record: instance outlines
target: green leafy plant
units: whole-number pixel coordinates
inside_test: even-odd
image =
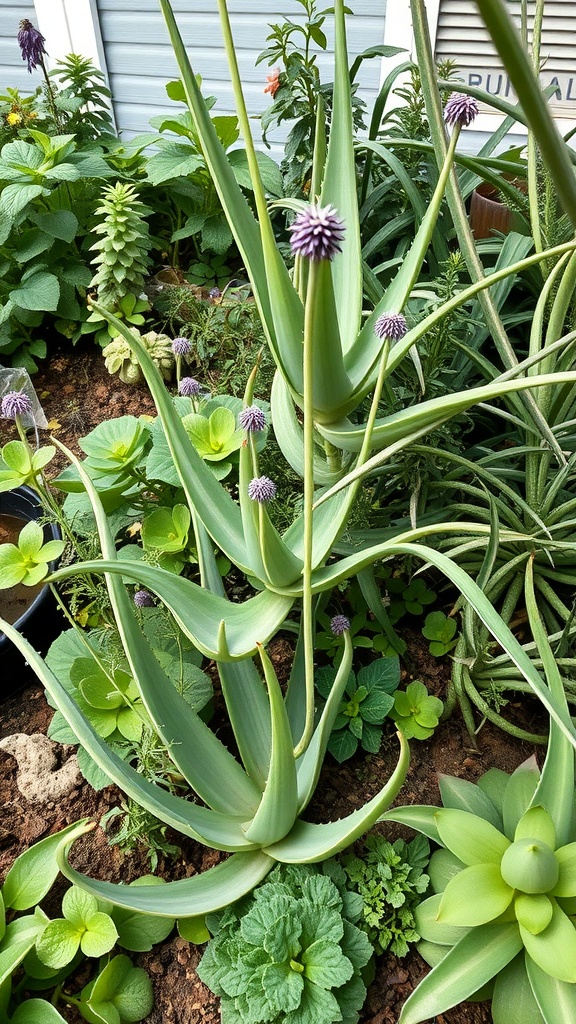
[[[42,472],[54,457],[56,450],[54,446],[43,446],[33,451],[25,441],[13,440],[6,443],[0,451],[0,492],[7,491],[26,484],[36,488]]]
[[[426,838],[418,836],[407,844],[401,838],[390,844],[381,834],[371,834],[365,840],[359,854],[344,854],[340,859],[348,880],[346,884],[363,898],[362,916],[356,923],[367,935],[377,956],[389,949],[399,957],[405,956],[409,950],[409,946],[420,939],[415,920],[415,912],[428,888],[430,879],[425,872],[430,855],[430,847]]]
[[[346,684],[344,697],[339,707],[328,745],[328,749],[339,763],[353,756],[359,746],[368,752],[377,753],[381,744],[383,723],[394,706],[394,692],[400,683],[400,665],[397,657],[385,657],[359,669],[358,673],[351,672]],[[315,677],[316,687],[325,700],[329,698],[337,674],[335,669],[326,667],[317,670]]]
[[[174,919],[149,919],[140,915],[128,914],[101,903],[75,886],[67,890],[62,900],[63,918],[50,920],[39,904],[49,892],[58,874],[55,852],[59,844],[76,826],[72,825],[32,846],[18,857],[9,870],[0,893],[1,918],[0,931],[0,983],[2,987],[2,1012],[7,1024],[26,1024],[30,1021],[49,1024],[64,1024],[65,1019],[56,1007],[60,1002],[74,1005],[90,1024],[134,1024],[150,1014],[153,1003],[151,981],[142,969],[134,968],[129,958],[123,954],[108,958],[117,943],[130,950],[148,949],[166,937],[174,927]],[[97,973],[81,992],[75,992],[74,975],[85,957],[100,957]],[[23,999],[23,994],[46,991],[46,996]],[[21,914],[33,908],[33,913]],[[140,884],[150,882],[146,877]]]
[[[429,695],[425,685],[417,679],[407,685],[405,690],[398,690],[394,696],[393,706],[389,714],[406,737],[422,740],[429,738],[437,727],[444,708],[443,702],[437,697]]]
[[[207,947],[198,969],[199,977],[222,999],[222,1016],[249,1024],[260,1022],[299,1024],[331,1024],[336,1021],[354,1024],[365,998],[366,990],[362,975],[372,956],[372,946],[356,925],[358,902],[349,900],[344,887],[338,887],[332,879],[311,867],[287,865],[276,868],[264,885],[256,889],[251,897],[228,909],[218,918],[208,917],[208,927],[216,934]]]
[[[117,336],[104,347],[103,352],[106,368],[110,374],[118,373],[120,380],[129,384],[136,384],[142,381],[142,375],[138,362],[123,337]],[[152,331],[142,334],[133,326],[130,330],[135,331],[157,365],[165,380],[171,380],[174,368],[174,356],[171,339],[165,334]],[[125,296],[120,302],[120,307],[128,308]],[[137,300],[134,309],[143,307],[143,300]],[[125,317],[128,322],[134,321],[134,313]],[[135,315],[140,321],[144,320],[139,311]]]
[[[65,542],[60,540],[45,541],[43,528],[36,521],[32,520],[24,526],[20,532],[17,544],[9,543],[0,544],[0,589],[8,589],[20,583],[26,586],[35,586],[46,578],[50,570],[50,563],[59,558],[65,547]]]
[[[139,199],[137,189],[132,185],[117,181],[115,185],[106,186],[102,191],[101,204],[95,211],[96,216],[103,218],[94,228],[94,232],[102,237],[90,247],[98,253],[91,262],[99,268],[89,284],[96,289],[99,299],[106,308],[115,311],[127,293],[138,299],[143,291],[145,277],[151,261],[148,253],[151,247],[147,223],[143,218],[149,211]],[[109,338],[109,324],[104,322],[103,330],[98,335],[98,341]],[[99,314],[94,310],[89,317],[90,322],[103,322]]]
[[[435,611],[427,614],[422,631],[423,636],[430,641],[429,648],[430,653],[437,657],[443,657],[455,647],[457,642],[454,638],[457,631],[458,625],[456,620],[447,616],[441,611]]]
[[[444,775],[439,782],[443,807],[405,807],[385,813],[384,817],[409,824],[439,844],[430,861],[429,872],[434,893],[416,911],[416,926],[422,938],[419,951],[434,968],[404,1004],[399,1024],[418,1024],[481,991],[482,998],[491,997],[493,1024],[554,1024],[561,1006],[561,1016],[569,1020],[576,1008],[576,930],[573,916],[576,881],[574,869],[574,750],[551,720],[549,745],[541,774],[534,757],[520,765],[512,775],[492,767],[476,784]],[[538,608],[533,573],[529,567],[526,584],[526,607],[550,689],[566,704],[562,681]]]

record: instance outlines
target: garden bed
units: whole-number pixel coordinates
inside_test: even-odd
[[[106,372],[101,355],[94,349],[72,353],[55,352],[47,366],[33,380],[54,435],[80,455],[77,439],[90,431],[105,416],[154,414],[154,406],[146,387],[124,385]],[[492,765],[510,772],[534,751],[528,745],[515,741],[488,724],[481,731],[478,750],[473,750],[459,715],[454,715],[428,742],[412,742],[412,760],[406,783],[399,796],[402,803],[438,803],[436,775],[440,771],[474,781]],[[11,754],[0,750],[0,874],[3,878],[13,859],[30,844],[87,815],[99,821],[106,812],[121,802],[121,794],[112,786],[97,794],[82,780],[65,797],[40,802],[26,798],[18,789],[16,763]],[[156,1004],[148,1024],[211,1024],[219,1019],[218,999],[199,981],[195,969],[203,951],[177,936],[136,959],[152,977]],[[393,771],[398,753],[391,724],[378,755],[358,756],[339,766],[329,755],[310,812],[316,821],[339,818],[372,797]],[[392,955],[381,959],[360,1020],[366,1024],[396,1024],[403,1001],[427,970],[416,952],[401,960]],[[74,866],[100,877],[128,881],[150,870],[144,851],[123,855],[117,846],[110,847],[102,830],[95,831],[74,847]],[[31,671],[25,669],[26,688],[0,708],[0,739],[14,733],[45,733],[53,713]],[[422,679],[430,693],[443,698],[450,665],[431,657],[422,636],[416,631],[407,636],[410,661],[404,665],[409,677]],[[158,872],[166,878],[186,877],[216,863],[220,855],[176,836],[183,853],[171,861],[160,856]],[[489,1004],[466,1004],[436,1018],[440,1024],[490,1024]],[[535,702],[529,701],[527,710],[539,718],[539,722],[522,721],[525,727],[539,731],[542,717]],[[283,658],[284,650],[271,644],[270,654],[277,662]],[[58,766],[71,754],[70,748],[60,748]],[[389,825],[386,834],[394,838],[400,831]],[[80,1020],[70,1008],[68,1020]],[[2,429],[7,433],[10,425],[3,420]]]

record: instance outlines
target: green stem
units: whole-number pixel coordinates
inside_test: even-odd
[[[304,650],[305,693],[306,713],[304,729],[301,737],[294,749],[294,757],[298,758],[307,749],[313,733],[315,704],[314,679],[314,631],[312,589],[313,517],[314,491],[314,433],[313,402],[314,367],[313,353],[314,345],[314,325],[316,317],[316,290],[320,263],[312,260],[310,264],[304,321],[303,354],[303,438],[304,460],[303,495],[303,584],[302,607],[302,630]]]

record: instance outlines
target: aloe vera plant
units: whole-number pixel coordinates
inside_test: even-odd
[[[448,524],[411,529],[333,562],[330,557],[349,516],[361,479],[372,470],[375,447],[378,461],[475,402],[549,382],[548,375],[500,382],[411,408],[376,422],[385,377],[431,321],[401,337],[402,307],[422,263],[450,167],[458,130],[454,134],[434,198],[400,274],[360,331],[362,296],[343,2],[336,2],[336,80],[333,126],[325,169],[318,165],[313,194],[321,191],[320,202],[299,210],[293,236],[296,261],[294,284],[277,250],[249,136],[241,92],[236,96],[254,185],[257,220],[240,192],[199,93],[167,0],[161,0],[199,137],[245,263],[279,372],[272,404],[276,430],[292,462],[303,467],[303,512],[281,536],[266,510],[276,485],[260,472],[255,426],[244,419],[237,501],[216,478],[191,441],[149,353],[134,335],[97,301],[92,305],[135,352],[154,399],[195,536],[202,585],[153,565],[118,558],[106,515],[89,473],[71,456],[91,503],[99,533],[102,558],[63,568],[52,576],[53,583],[84,572],[104,575],[128,665],[148,715],[177,767],[202,805],[163,791],[118,759],[93,729],[57,679],[12,627],[0,625],[26,656],[88,753],[130,797],[186,836],[234,856],[198,876],[160,886],[133,888],[90,880],[69,866],[64,843],[59,855],[63,873],[96,896],[138,910],[189,918],[224,906],[248,892],[277,862],[313,864],[348,846],[382,815],[402,784],[408,765],[407,744],[400,738],[400,758],[391,779],[373,799],[341,821],[316,826],[301,817],[313,796],[330,734],[350,672],[353,646],[347,634],[336,677],[319,722],[314,721],[314,599],[378,559],[407,554],[438,567],[460,589],[495,638],[507,650],[571,744],[576,734],[561,698],[546,687],[531,661],[475,583],[456,563],[421,542],[430,534],[462,528]],[[181,697],[151,653],[123,584],[133,579],[163,602],[185,634],[205,656],[217,661],[223,695],[238,750],[238,760]],[[265,647],[298,602],[301,608],[300,636],[287,693],[283,696]],[[257,594],[240,604],[227,600],[215,562],[214,546],[259,587]],[[367,423],[355,424],[346,417],[370,391],[374,392]],[[224,0],[219,5],[235,85],[239,85]],[[337,448],[357,452],[356,467],[344,475]],[[327,459],[317,457],[316,426],[327,443]],[[246,386],[245,407],[253,406],[254,376]],[[463,294],[464,299],[488,286],[481,281]],[[574,384],[576,374],[566,372],[553,378]],[[454,306],[448,303],[432,317],[443,316]],[[304,412],[300,425],[292,399]],[[478,535],[486,535],[490,527],[478,524]],[[576,242],[556,249],[571,252]],[[265,682],[253,660],[257,656]]]

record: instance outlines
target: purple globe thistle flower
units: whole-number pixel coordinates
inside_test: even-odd
[[[393,341],[397,341],[403,338],[407,331],[407,323],[405,317],[400,313],[387,312],[381,315],[376,321],[374,327],[375,334],[381,339],[387,339]]]
[[[198,397],[202,390],[199,382],[193,378],[189,377],[183,377],[179,383],[178,390],[180,395],[187,397],[195,398]]]
[[[31,399],[22,391],[10,391],[2,398],[1,405],[1,417],[14,419],[17,416],[25,415],[32,416],[33,412],[33,407]]]
[[[138,607],[149,607],[153,606],[154,602],[151,594],[145,589],[141,589],[136,591],[133,596],[134,604]]]
[[[27,18],[20,21],[17,40],[21,50],[23,60],[27,61],[27,69],[30,74],[39,65],[44,68],[43,55],[47,53],[44,46],[45,38],[34,26]]]
[[[251,499],[262,504],[272,501],[276,497],[277,489],[276,485],[271,479],[266,476],[262,476],[258,478],[253,478],[248,486],[248,494]]]
[[[181,337],[177,337],[172,342],[171,348],[174,355],[179,356],[184,356],[189,355],[192,349],[191,343],[187,338]]]
[[[298,214],[290,228],[292,233],[291,244],[293,253],[316,261],[325,260],[332,260],[341,249],[341,245],[344,235],[344,226],[335,209],[330,205],[323,207],[313,204]]]
[[[239,415],[239,425],[245,430],[249,432],[255,432],[264,430],[266,426],[266,418],[264,413],[257,405],[252,405],[243,409]]]
[[[474,98],[466,94],[458,93],[452,93],[445,105],[444,112],[444,119],[446,123],[451,126],[459,125],[467,127],[473,122],[479,111],[478,104]]]
[[[350,621],[344,614],[336,614],[331,620],[330,625],[331,631],[335,637],[339,637],[343,635],[343,633],[350,630]]]

